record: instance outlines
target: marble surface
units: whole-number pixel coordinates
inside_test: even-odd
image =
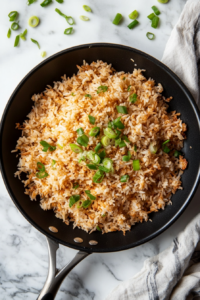
[[[63,5],[55,2],[47,8],[42,8],[38,1],[30,6],[26,6],[26,1],[9,0],[1,3],[0,18],[1,22],[0,31],[1,40],[0,51],[0,115],[1,115],[10,95],[23,76],[42,60],[40,54],[44,49],[49,56],[60,50],[79,44],[94,42],[108,42],[124,44],[137,48],[161,59],[168,38],[173,27],[178,19],[186,0],[172,0],[166,5],[159,4],[156,0],[124,0],[78,0],[74,1],[64,0]],[[36,298],[44,283],[47,274],[48,266],[47,246],[44,236],[37,231],[25,220],[12,203],[1,178],[0,179],[0,299],[14,299],[18,300],[27,299],[31,300]],[[161,235],[153,240],[139,247],[122,252],[106,254],[94,254],[88,257],[72,271],[63,283],[55,299],[62,300],[103,300],[115,286],[122,281],[128,279],[141,270],[143,263],[145,259],[158,253],[168,247],[173,239],[187,224],[196,214],[200,191],[198,191],[190,205],[177,222]],[[27,41],[20,41],[20,47],[13,48],[15,34],[13,31],[10,40],[5,36],[10,25],[7,14],[15,9],[20,13],[19,17],[20,32],[26,28],[28,29]],[[74,17],[76,22],[74,35],[66,36],[62,33],[65,28],[69,27],[64,19],[55,13],[56,6],[66,13]],[[160,29],[152,29],[146,16],[151,12],[151,5],[157,5],[162,11]],[[60,246],[57,257],[59,268],[75,256],[75,250]],[[141,25],[131,31],[126,26],[130,21],[127,16],[134,8],[140,12],[139,20]],[[36,28],[27,27],[27,19],[34,14],[41,18],[41,24]],[[118,11],[125,16],[121,26],[114,26],[111,21]],[[156,39],[150,42],[146,37],[147,30],[156,33]],[[83,3],[92,6],[93,14],[86,13],[82,8]],[[84,22],[79,19],[80,14],[90,16],[90,22]],[[41,51],[31,42],[30,38],[36,39],[41,45]]]

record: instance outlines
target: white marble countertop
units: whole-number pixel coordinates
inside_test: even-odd
[[[166,5],[160,4],[155,0],[108,0],[78,0],[74,1],[64,0],[63,5],[56,2],[46,8],[41,8],[39,0],[30,6],[26,6],[26,1],[9,0],[1,3],[0,18],[1,22],[0,31],[1,40],[0,53],[0,89],[1,93],[0,106],[0,115],[1,115],[11,93],[19,82],[34,66],[42,61],[40,54],[44,49],[48,56],[58,51],[75,45],[94,42],[107,42],[118,43],[131,46],[139,49],[161,59],[168,38],[173,27],[178,19],[186,0],[172,0]],[[0,179],[0,298],[20,300],[24,299],[35,300],[44,283],[48,268],[48,258],[45,237],[37,231],[25,220],[12,203],[1,178]],[[177,222],[161,235],[153,240],[139,247],[122,252],[106,254],[93,254],[87,258],[75,268],[65,280],[62,285],[56,299],[61,300],[103,300],[118,283],[131,277],[141,269],[145,259],[158,253],[169,246],[174,237],[180,232],[197,212],[198,191],[192,202]],[[27,41],[20,41],[20,47],[13,48],[15,33],[13,31],[10,40],[6,36],[10,24],[7,16],[9,11],[17,10],[20,14],[19,19],[21,28],[20,32],[26,28],[28,28]],[[65,13],[74,17],[76,22],[74,35],[68,36],[63,34],[64,29],[68,27],[66,21],[53,11],[57,7]],[[151,5],[157,5],[162,12],[161,16],[160,29],[152,29],[146,16],[151,13]],[[58,252],[58,263],[60,267],[72,259],[77,251],[61,246]],[[139,20],[141,25],[130,31],[126,26],[130,22],[127,15],[136,8],[140,13]],[[28,18],[33,15],[41,17],[41,24],[36,28],[30,28],[27,24]],[[114,26],[111,21],[118,11],[125,16],[121,26]],[[155,41],[149,41],[146,37],[147,30],[156,33]],[[93,13],[86,13],[82,8],[83,3],[92,6]],[[92,19],[88,22],[84,22],[79,19],[79,15],[87,15]],[[41,46],[41,51],[31,42],[30,37],[38,40]]]

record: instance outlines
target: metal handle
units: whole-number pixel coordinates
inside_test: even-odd
[[[56,268],[56,252],[59,247],[59,244],[48,238],[47,239],[49,258],[49,269],[47,278],[44,286],[37,300],[51,300],[55,299],[55,297],[60,286],[62,282],[68,273],[81,261],[91,253],[89,253],[81,251],[79,251],[70,263],[62,268],[60,271]]]

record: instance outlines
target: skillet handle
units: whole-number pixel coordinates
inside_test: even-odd
[[[64,279],[73,268],[81,261],[91,253],[89,253],[81,251],[79,251],[70,263],[62,268],[60,271],[56,269],[56,252],[59,247],[59,244],[48,238],[47,239],[49,258],[49,269],[47,278],[44,286],[40,294],[37,299],[38,300],[51,300],[55,299],[55,297],[61,284]]]

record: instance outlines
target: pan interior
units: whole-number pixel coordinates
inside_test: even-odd
[[[160,233],[170,225],[181,213],[190,201],[199,180],[199,164],[200,160],[199,115],[198,110],[191,95],[178,78],[165,66],[155,59],[135,49],[119,45],[105,44],[93,44],[91,45],[84,45],[65,50],[49,58],[32,70],[22,81],[16,89],[10,99],[3,116],[1,124],[1,149],[0,158],[3,177],[8,190],[14,202],[27,220],[33,224],[38,230],[66,246],[91,252],[105,252],[122,250],[142,244]],[[167,206],[165,210],[150,215],[152,221],[134,225],[130,231],[124,237],[122,232],[115,232],[102,235],[99,231],[89,234],[82,230],[73,228],[72,224],[68,226],[54,216],[53,211],[43,211],[40,207],[38,201],[30,201],[29,197],[24,194],[24,189],[23,185],[14,175],[17,168],[18,159],[15,154],[11,154],[11,150],[15,149],[16,142],[22,132],[14,128],[16,123],[22,123],[31,109],[32,105],[31,96],[44,90],[47,84],[52,85],[54,81],[58,81],[62,75],[71,76],[78,71],[76,65],[81,65],[85,59],[88,64],[99,59],[112,64],[114,68],[118,71],[132,72],[136,62],[138,68],[147,70],[144,74],[147,78],[151,77],[164,86],[164,96],[168,97],[173,95],[173,99],[170,103],[170,110],[176,110],[181,113],[181,119],[188,125],[187,136],[183,151],[189,164],[187,169],[182,176],[183,190],[179,190],[172,198],[173,205]],[[82,237],[83,243],[79,245],[74,242],[74,237]],[[58,233],[52,233],[48,230],[49,226],[54,226],[58,229]],[[99,245],[95,246],[88,245],[91,239],[97,240]],[[133,59],[134,63],[130,60]]]

